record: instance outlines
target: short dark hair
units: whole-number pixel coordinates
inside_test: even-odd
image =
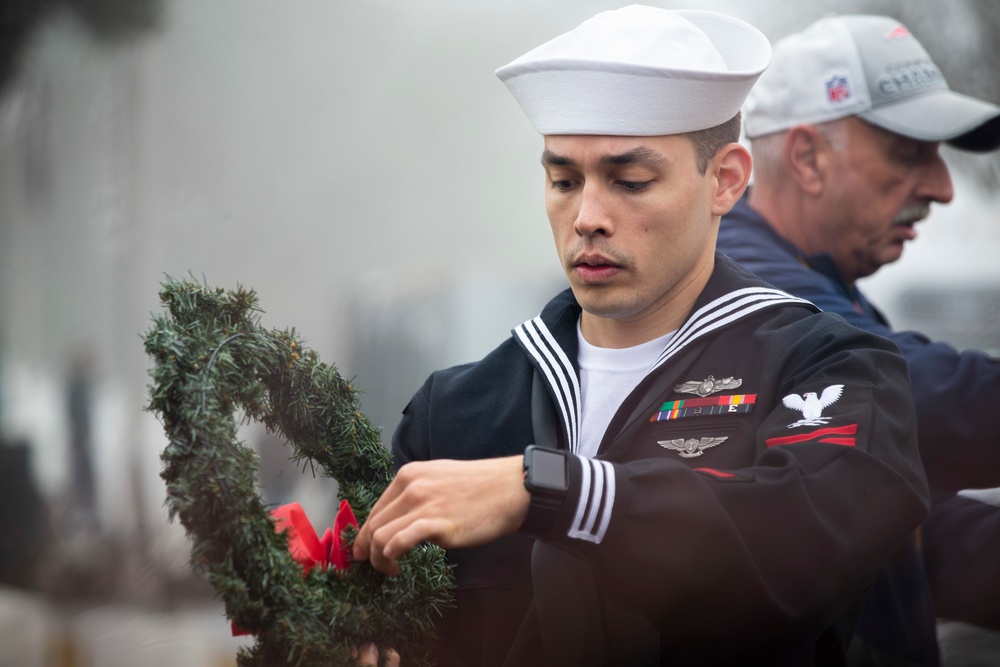
[[[708,164],[722,146],[739,140],[741,125],[741,115],[739,111],[731,119],[719,125],[705,129],[688,133],[696,151],[699,173],[705,174]]]

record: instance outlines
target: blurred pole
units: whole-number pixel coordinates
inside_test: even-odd
[[[94,394],[93,360],[89,349],[80,349],[74,353],[70,361],[66,383],[66,398],[69,428],[69,466],[72,489],[72,504],[77,523],[88,529],[96,529],[98,524],[96,502],[94,459],[93,422]]]
[[[143,289],[150,284],[146,278],[151,240],[149,226],[141,213],[140,196],[142,162],[140,152],[142,139],[140,131],[141,103],[142,47],[138,44],[132,44],[121,49],[116,58],[120,77],[119,95],[120,130],[114,134],[114,152],[120,180],[121,243],[116,245],[120,254],[115,258],[121,280],[114,281],[121,307],[113,310],[120,338],[117,357],[127,397],[138,397],[137,403],[130,400],[126,404],[124,433],[129,479],[125,490],[133,511],[131,533],[127,538],[126,584],[131,594],[142,601],[156,603],[163,592],[161,583],[155,574],[158,570],[153,547],[153,527],[150,521],[150,484],[160,481],[149,476],[150,460],[158,460],[157,454],[143,450],[146,444],[142,428],[147,376],[147,358],[135,335],[148,325],[147,299]]]

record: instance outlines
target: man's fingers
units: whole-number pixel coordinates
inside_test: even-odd
[[[369,552],[370,562],[374,568],[390,576],[396,576],[399,572],[398,558],[423,541],[440,542],[440,536],[446,534],[447,522],[441,520],[425,519],[414,520],[407,514],[373,531]]]
[[[381,545],[381,556],[387,559],[397,559],[418,544],[424,541],[429,541],[442,546],[442,537],[448,534],[449,522],[441,519],[435,519],[425,518],[414,521],[407,516],[403,517],[385,526],[376,533],[376,546]]]
[[[398,562],[393,558],[384,556],[384,544],[378,540],[378,532],[370,528],[365,534],[366,539],[362,542],[360,533],[354,545],[354,559],[360,561],[368,561],[377,570],[389,576],[397,576],[399,572]],[[385,530],[382,527],[379,531]]]
[[[393,490],[394,483],[390,485],[372,508],[367,519],[356,536],[353,547],[353,556],[355,560],[369,560],[373,546],[373,532],[393,517],[391,510],[392,502],[397,494],[394,492],[390,495]]]
[[[352,649],[352,656],[355,660],[356,667],[377,667],[379,658],[379,652],[374,642],[363,645],[360,649]],[[388,649],[386,654],[387,658],[387,663],[389,667],[400,667],[401,661],[400,655],[394,649]]]
[[[376,561],[381,558],[381,553],[385,546],[384,542],[377,542],[376,536],[383,532],[394,520],[398,521],[398,517],[407,511],[406,504],[399,502],[398,491],[390,499],[388,489],[375,505],[365,523],[361,528],[354,542],[353,553],[355,560],[371,560],[376,569],[388,573],[383,567],[376,565]]]
[[[373,533],[381,526],[394,519],[402,512],[406,511],[405,505],[401,506],[398,498],[408,485],[407,466],[404,466],[399,472],[373,506],[365,523],[359,531],[355,539],[353,549],[353,556],[355,560],[367,560],[371,557]]]
[[[374,667],[378,664],[379,654],[378,650],[374,643],[368,643],[359,650],[353,650],[352,653],[356,660],[355,664],[359,667]]]
[[[366,523],[359,531],[355,538],[352,548],[352,555],[355,561],[363,561],[368,560],[368,556],[370,548],[370,542],[371,530],[367,521]]]

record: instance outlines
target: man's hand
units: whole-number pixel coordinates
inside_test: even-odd
[[[398,557],[422,541],[427,540],[446,548],[482,545],[517,530],[523,522],[528,510],[530,497],[523,484],[523,457],[519,456],[471,461],[439,460],[409,463],[401,468],[395,478],[374,506],[354,542],[353,555],[356,560],[369,560],[376,569],[392,577],[399,573]]]
[[[378,649],[374,643],[364,645],[360,650],[353,651],[353,657],[355,658],[357,667],[376,667],[379,663],[379,659],[380,655]],[[387,659],[389,667],[400,667],[400,655],[390,648]]]

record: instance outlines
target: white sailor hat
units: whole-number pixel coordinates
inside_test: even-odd
[[[599,13],[574,29],[538,47],[496,71],[524,111],[535,130],[544,135],[565,134],[648,136],[685,133],[713,127],[735,117],[757,78],[770,62],[771,48],[763,33],[739,19],[715,12],[692,10],[671,10],[639,5]]]

